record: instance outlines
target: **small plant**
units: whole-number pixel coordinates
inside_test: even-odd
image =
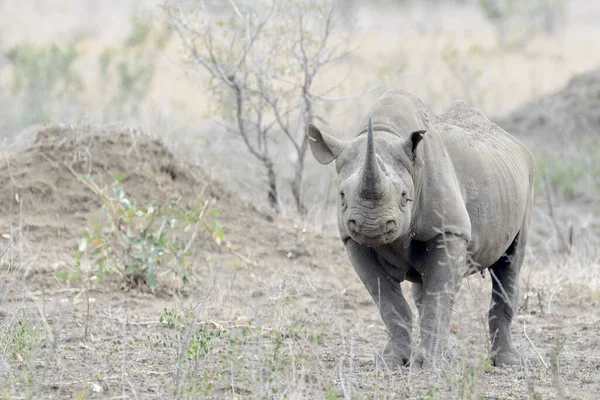
[[[193,376],[197,376],[199,362],[205,358],[209,353],[211,349],[211,342],[227,332],[224,328],[215,323],[205,322],[198,322],[196,314],[193,310],[179,311],[171,311],[165,308],[163,314],[159,317],[159,322],[165,325],[170,329],[175,330],[175,337],[169,338],[169,342],[173,343],[177,343],[176,354],[176,360],[177,365],[176,372],[175,381],[177,385],[175,390],[176,394],[181,394],[181,384]],[[201,384],[199,388],[191,382],[187,382],[187,389],[184,391],[195,391],[200,388],[203,393],[209,393],[212,389],[212,385],[202,379]]]
[[[182,316],[173,311],[168,311],[165,307],[164,312],[160,317],[159,320],[160,323],[165,324],[168,328],[175,329],[175,328],[179,329],[185,326],[182,320]]]
[[[14,375],[11,373],[5,376],[0,376],[0,386],[9,386],[16,383],[20,385],[25,384],[32,388],[35,375],[35,359],[36,353],[42,344],[42,340],[39,335],[36,326],[32,325],[26,315],[25,310],[13,322],[0,325],[0,358],[14,365],[19,365],[20,367],[14,369]],[[4,396],[4,393],[0,392],[0,396]]]
[[[159,322],[164,324],[169,328],[177,331],[179,341],[184,341],[182,348],[181,346],[179,357],[183,357],[186,361],[196,362],[205,357],[210,352],[210,342],[226,332],[223,328],[215,324],[205,323],[197,323],[195,315],[193,311],[182,312],[170,311],[165,308],[163,314],[159,317]]]
[[[161,275],[172,273],[181,278],[184,284],[189,282],[191,266],[188,260],[190,255],[189,248],[191,241],[185,246],[178,240],[178,235],[202,229],[212,235],[219,244],[224,240],[223,228],[212,218],[220,212],[217,208],[212,207],[212,202],[198,200],[198,208],[188,208],[181,206],[176,200],[160,206],[153,202],[146,206],[138,206],[127,196],[123,184],[125,174],[114,179],[110,190],[100,189],[90,177],[77,175],[79,179],[91,189],[101,202],[103,215],[97,218],[91,226],[85,230],[75,257],[74,271],[70,273],[62,272],[58,277],[69,280],[86,278],[87,282],[102,282],[108,273],[116,273],[129,288],[143,284],[155,289],[157,282],[157,274],[160,269]]]
[[[436,393],[434,389],[429,389],[425,394],[419,397],[418,396],[418,400],[434,400],[435,398],[435,393]]]
[[[8,359],[14,360],[20,362],[24,362],[31,359],[34,352],[39,347],[40,341],[36,328],[30,324],[27,318],[24,317],[11,324],[0,326],[0,347]]]

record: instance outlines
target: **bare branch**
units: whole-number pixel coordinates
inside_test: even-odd
[[[253,33],[249,36],[248,42],[243,51],[241,56],[235,66],[233,73],[237,73],[245,61],[248,54],[251,49],[253,49],[254,44],[262,30],[273,14],[275,7],[275,0],[273,0],[270,8],[267,14],[264,19],[259,22],[255,28]],[[249,26],[249,15],[247,15],[248,20],[247,23],[247,30]],[[232,0],[229,1],[234,4]]]
[[[224,27],[219,23],[213,24],[209,17],[201,16],[197,25],[188,9],[167,7],[171,25],[180,37],[188,55],[189,63],[208,73],[210,86],[223,113],[228,117],[232,111],[235,122],[227,126],[227,131],[240,136],[250,153],[260,161],[267,170],[271,205],[277,206],[276,170],[269,148],[281,138],[292,145],[297,155],[292,191],[299,211],[305,210],[301,200],[301,183],[308,142],[300,126],[315,119],[317,103],[324,101],[337,101],[354,98],[382,87],[387,83],[378,84],[350,96],[334,97],[329,95],[341,85],[335,82],[319,94],[314,94],[316,78],[327,66],[337,62],[352,52],[348,36],[336,37],[335,0],[281,2],[281,0],[228,0],[230,11],[229,23]]]
[[[178,17],[174,16],[170,10],[167,10],[170,19],[170,23],[177,33],[188,51],[195,61],[213,76],[219,79],[223,82],[229,84],[229,81],[220,69],[212,51],[212,46],[207,46],[207,50],[209,51],[209,55],[212,61],[212,65],[207,62],[198,52],[196,47],[189,38],[187,33],[190,32],[194,33],[194,37],[202,37],[206,45],[207,42],[207,34],[201,34],[190,28],[189,25],[184,22],[184,17],[181,15]],[[180,9],[180,14],[184,12]]]
[[[296,141],[291,134],[288,123],[283,121],[280,109],[277,104],[277,102],[270,102],[271,108],[275,115],[278,124],[282,130],[294,147],[297,153],[300,155],[301,151],[300,147]],[[287,116],[289,115],[289,111],[286,115]]]
[[[233,84],[233,90],[235,95],[236,107],[236,119],[238,126],[238,130],[250,152],[258,159],[264,162],[265,160],[265,154],[264,152],[261,154],[254,149],[249,140],[243,115],[243,98],[242,91],[240,87],[234,79]]]

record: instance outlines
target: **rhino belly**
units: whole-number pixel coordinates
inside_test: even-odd
[[[475,182],[471,179],[470,184],[477,187],[476,191],[467,189],[464,194],[467,199],[466,205],[471,223],[471,240],[469,251],[474,263],[481,269],[488,268],[502,256],[512,243],[522,226],[527,208],[530,189],[528,174],[524,165],[514,168],[499,169],[503,165],[499,163],[495,168],[490,168],[490,173],[486,176],[480,173],[480,179]]]
[[[472,238],[468,249],[471,260],[475,267],[473,272],[487,268],[494,264],[506,251],[510,246],[518,233],[522,223],[522,219],[508,218],[502,219],[492,218],[488,220],[479,220],[472,224]]]

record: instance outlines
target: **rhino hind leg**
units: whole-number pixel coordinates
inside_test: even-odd
[[[512,342],[510,327],[517,308],[518,296],[518,284],[519,274],[524,257],[525,249],[525,236],[522,229],[505,254],[489,268],[492,281],[492,296],[488,319],[492,348],[492,364],[496,366],[518,365],[521,361],[519,355]]]

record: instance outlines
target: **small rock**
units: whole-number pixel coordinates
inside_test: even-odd
[[[99,393],[103,392],[103,387],[95,383],[93,384],[92,385],[92,391],[95,393]]]

